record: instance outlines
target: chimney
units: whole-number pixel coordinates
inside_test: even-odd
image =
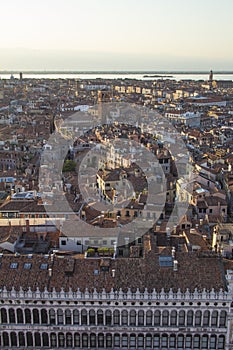
[[[178,271],[178,261],[176,260],[174,260],[173,265],[173,271],[176,272]]]
[[[26,233],[29,234],[30,234],[30,227],[29,220],[26,220]]]
[[[50,268],[48,269],[49,277],[52,277],[52,268]]]
[[[172,246],[172,257],[175,258],[175,251],[176,251],[174,246],[173,248]]]

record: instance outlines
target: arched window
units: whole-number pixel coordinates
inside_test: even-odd
[[[72,348],[73,344],[72,334],[71,333],[67,333],[66,336],[66,347],[68,348]]]
[[[11,323],[15,323],[16,322],[15,313],[14,309],[10,308],[9,311],[9,322]]]
[[[100,308],[97,312],[97,324],[99,325],[103,325],[103,310],[100,310]]]
[[[57,338],[55,333],[51,333],[50,336],[51,347],[57,347]]]
[[[3,346],[9,346],[9,336],[7,332],[3,332]]]
[[[193,326],[193,311],[191,310],[190,309],[187,313],[187,326]]]
[[[119,325],[120,323],[120,314],[119,310],[114,310],[113,315],[113,321],[114,325]]]
[[[5,308],[2,308],[1,311],[1,323],[8,323],[7,318],[7,313]]]
[[[76,308],[73,312],[73,323],[75,324],[79,324],[79,312]]]
[[[154,345],[154,349],[160,349],[160,335],[159,334],[155,334],[154,337],[154,342],[153,340]]]
[[[141,309],[138,313],[138,323],[139,327],[140,325],[143,326],[144,324],[144,311],[142,310]]]
[[[130,313],[130,326],[135,326],[136,324],[136,311],[135,310],[131,310]]]
[[[17,336],[15,332],[11,332],[10,335],[11,342],[11,346],[17,346]]]
[[[60,347],[64,347],[65,345],[65,340],[64,333],[58,333],[58,346]]]
[[[156,326],[160,326],[161,314],[162,313],[158,310],[156,310],[154,314],[154,325]]]
[[[98,336],[98,347],[100,348],[104,348],[104,336],[101,332]]]
[[[195,333],[193,340],[193,348],[196,349],[200,349],[200,335],[196,334]]]
[[[48,347],[49,345],[49,338],[47,333],[43,333],[42,336],[42,343],[43,347]]]
[[[208,349],[208,334],[207,336],[206,334],[202,336],[201,350],[202,349],[205,350],[203,349]]]
[[[19,332],[18,336],[19,338],[19,346],[25,346],[25,337],[23,332]]]
[[[95,320],[95,312],[93,309],[89,311],[89,324],[91,325],[95,325],[96,321]]]
[[[114,334],[114,345],[113,343],[114,347],[120,347],[120,335],[118,334]]]
[[[152,324],[152,315],[153,315],[151,310],[148,310],[146,313],[146,324],[147,326],[151,326]]]
[[[173,349],[174,348],[175,350],[176,346],[176,335],[175,334],[171,334],[169,340],[169,349]]]
[[[33,337],[31,332],[27,332],[26,334],[26,338],[27,344],[28,347],[33,346]]]
[[[166,310],[165,309],[162,313],[162,326],[168,326],[169,322],[169,312]]]
[[[58,326],[59,324],[63,324],[63,310],[62,309],[58,309],[57,312],[57,322]]]
[[[185,345],[187,349],[192,348],[192,336],[193,335],[190,334],[186,335],[185,342]]]
[[[74,336],[74,347],[78,347],[79,349],[80,345],[80,334],[79,333],[75,333]]]
[[[195,317],[195,326],[201,326],[201,320],[202,314],[200,310],[198,310],[197,312],[196,310]]]
[[[179,314],[178,325],[180,326],[184,326],[185,324],[185,312],[186,311],[182,310],[178,312],[180,313]]]
[[[162,348],[166,348],[167,350],[168,346],[168,335],[166,334],[162,334],[161,340],[161,344]]]
[[[213,335],[213,333],[210,337],[210,349],[216,349],[217,347],[217,339],[216,335]]]
[[[35,335],[35,346],[36,346],[40,347],[41,345],[41,338],[40,333],[36,332]]]
[[[55,317],[55,313],[54,309],[50,309],[49,312],[49,321],[50,325],[55,325],[56,324]]]
[[[170,325],[172,326],[176,326],[177,324],[177,312],[178,311],[174,310],[172,312],[171,310],[170,321]]]
[[[17,309],[16,313],[17,315],[17,323],[22,324],[24,323],[23,318],[23,313],[22,309]]]
[[[46,309],[42,309],[41,312],[41,323],[43,324],[47,324],[48,322],[47,310]],[[55,313],[54,315],[54,320],[55,318]]]
[[[65,323],[66,325],[70,325],[71,323],[71,311],[68,309],[66,309],[65,312]]]
[[[212,313],[211,320],[211,326],[217,326],[218,322],[218,312],[217,311],[213,311]]]
[[[224,335],[220,335],[218,339],[218,349],[225,349],[225,336]]]
[[[38,309],[33,309],[32,315],[33,313],[33,324],[39,324],[39,313]]]
[[[110,326],[112,323],[112,314],[110,310],[106,310],[105,317],[105,322],[107,326]]]
[[[222,327],[226,327],[226,319],[227,315],[226,311],[222,310],[220,314],[219,326]]]
[[[128,312],[125,310],[123,310],[122,313],[122,325],[128,325]]]
[[[177,339],[177,347],[178,349],[181,348],[183,349],[184,347],[184,335],[182,334],[178,334]]]
[[[106,337],[106,348],[111,348],[112,346],[112,335],[111,334],[107,334]]]
[[[130,337],[129,342],[130,348],[136,349],[136,335],[134,334],[130,334]]]
[[[92,333],[90,336],[90,346],[91,348],[95,348],[96,346],[96,334]]]
[[[122,347],[125,348],[123,347],[127,348],[128,346],[128,335],[127,334],[123,334],[122,337]]]
[[[139,334],[138,337],[138,348],[142,348],[143,350],[144,346],[144,335],[143,334]]]
[[[87,325],[87,310],[83,309],[81,312],[81,325]]]
[[[84,333],[83,335],[82,333],[82,346],[84,347],[88,347],[88,335]]]
[[[151,349],[152,347],[152,338],[151,334],[146,334],[145,341],[145,347]]]
[[[203,326],[209,326],[210,316],[210,311],[209,310],[205,310],[203,314]]]
[[[31,314],[31,310],[29,309],[25,309],[25,323],[27,324],[31,324],[32,323]]]

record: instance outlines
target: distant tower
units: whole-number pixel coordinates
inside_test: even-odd
[[[101,120],[101,123],[104,124],[106,123],[106,115],[104,115],[103,110],[103,103],[110,102],[111,100],[111,92],[108,90],[99,90],[98,93],[98,116]]]
[[[23,73],[21,72],[19,73],[20,79],[21,82],[23,79]]]
[[[78,96],[80,91],[80,81],[78,78],[76,81],[76,88],[75,95]]]
[[[209,76],[209,81],[212,82],[213,80],[213,71],[211,69]]]

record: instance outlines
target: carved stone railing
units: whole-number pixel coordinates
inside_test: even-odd
[[[118,292],[112,289],[109,293],[104,289],[100,292],[95,289],[91,292],[87,289],[83,292],[78,289],[76,290],[69,289],[69,291],[65,291],[63,288],[59,291],[53,290],[49,292],[46,288],[42,291],[37,288],[34,292],[29,288],[26,292],[21,288],[17,291],[13,288],[8,291],[5,287],[0,290],[0,297],[3,299],[23,299],[28,300],[32,299],[39,300],[69,300],[73,301],[78,300],[101,300],[106,301],[104,300],[132,301],[130,300],[139,301],[189,301],[204,301],[208,300],[213,301],[215,300],[228,301],[232,300],[232,296],[230,291],[228,292],[221,289],[219,290],[212,289],[210,292],[205,289],[199,292],[196,288],[193,292],[188,289],[183,293],[179,288],[176,292],[171,289],[168,292],[163,289],[159,291],[154,290],[150,293],[146,288],[143,293],[138,289],[134,293],[130,289],[126,292],[119,288]]]

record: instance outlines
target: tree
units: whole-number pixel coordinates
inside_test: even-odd
[[[66,160],[64,163],[63,168],[63,172],[68,172],[75,171],[76,166],[76,162],[72,160]]]

